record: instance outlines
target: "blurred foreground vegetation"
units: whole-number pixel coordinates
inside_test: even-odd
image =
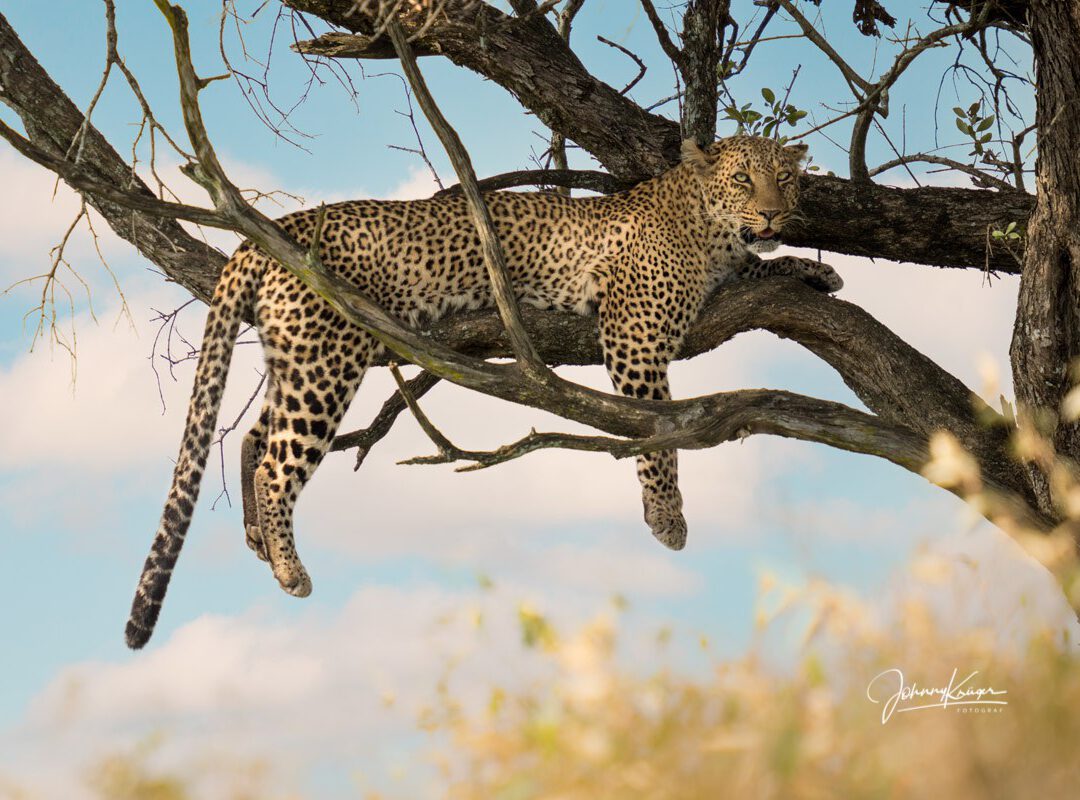
[[[356,796],[371,799],[444,796],[458,800],[602,800],[608,798],[841,798],[883,800],[906,798],[1075,798],[1080,784],[1080,655],[1059,633],[1036,634],[1026,646],[1004,648],[991,631],[943,632],[928,607],[909,601],[887,620],[871,614],[858,599],[823,582],[785,588],[766,575],[762,580],[755,644],[739,659],[710,658],[708,642],[693,643],[713,666],[695,676],[635,662],[620,639],[620,602],[576,631],[558,632],[540,612],[523,605],[518,611],[523,647],[540,668],[531,684],[484,687],[484,703],[463,703],[443,681],[417,723],[431,735],[432,748],[416,758],[437,769],[436,794],[356,787]],[[158,742],[150,741],[96,765],[85,775],[89,795],[107,800],[255,800],[317,796],[285,791],[263,763],[202,763],[171,772],[152,767]],[[938,688],[957,669],[961,677],[978,670],[971,683],[1005,691],[1003,706],[931,708],[882,717],[882,705],[867,698],[869,680],[890,667],[903,669],[905,683]],[[656,664],[678,643],[664,631],[645,648]],[[796,656],[781,664],[765,662],[777,632]],[[31,798],[43,796],[6,787],[0,781],[0,798]],[[948,581],[947,564],[937,579]]]

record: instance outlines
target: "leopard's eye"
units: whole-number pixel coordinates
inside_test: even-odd
[[[737,182],[747,184],[751,183],[750,177],[747,173],[743,172],[738,172],[733,175],[733,179]]]
[[[781,183],[791,179],[792,175],[791,171],[783,171],[777,174],[777,181]]]

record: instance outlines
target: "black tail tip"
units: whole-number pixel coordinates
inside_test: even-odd
[[[136,650],[141,649],[148,642],[151,637],[153,630],[152,628],[145,628],[139,625],[132,619],[127,622],[125,633],[125,638],[127,646],[131,649]]]

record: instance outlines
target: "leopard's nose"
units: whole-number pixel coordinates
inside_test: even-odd
[[[765,219],[767,223],[771,223],[775,217],[779,215],[782,212],[778,209],[771,209],[769,210],[763,210],[759,211],[760,215]]]

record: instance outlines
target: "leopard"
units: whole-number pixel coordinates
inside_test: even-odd
[[[484,195],[519,303],[596,316],[604,365],[616,392],[633,399],[670,400],[668,369],[709,295],[725,282],[792,276],[823,292],[838,292],[844,282],[828,264],[792,255],[764,259],[758,254],[775,248],[784,227],[794,219],[807,145],[739,134],[702,145],[692,140],[683,141],[679,162],[661,175],[609,195],[569,196],[556,192],[493,191]],[[151,636],[191,520],[216,427],[234,345],[243,319],[254,319],[265,359],[267,386],[258,418],[241,442],[241,482],[246,543],[269,567],[283,591],[300,598],[311,594],[312,582],[298,555],[293,530],[294,510],[299,494],[324,457],[367,369],[383,354],[383,345],[370,333],[345,319],[301,279],[247,241],[240,245],[222,269],[210,304],[181,445],[160,523],[139,581],[124,635],[130,648],[140,649]],[[315,247],[323,264],[407,324],[429,323],[456,311],[492,308],[494,301],[480,240],[465,197],[459,193],[414,200],[354,200],[290,213],[277,223],[304,248]],[[671,549],[683,549],[687,536],[675,450],[636,456],[645,523],[659,542]]]

